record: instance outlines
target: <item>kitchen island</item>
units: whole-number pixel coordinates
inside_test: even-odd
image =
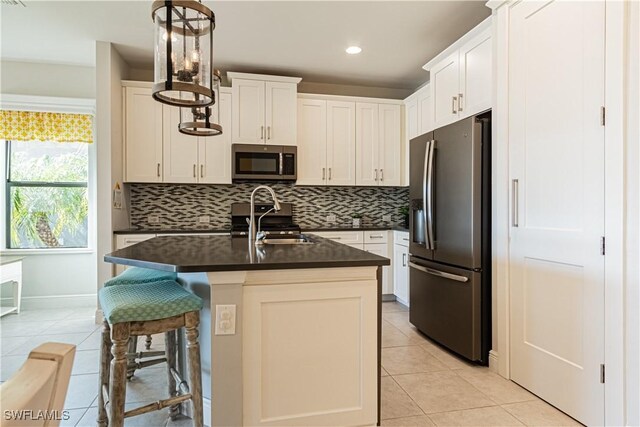
[[[201,314],[200,338],[203,370],[203,394],[205,398],[205,422],[211,426],[226,425],[375,425],[379,420],[380,393],[381,267],[390,263],[388,259],[310,234],[309,243],[268,245],[249,247],[246,239],[226,236],[167,236],[157,237],[111,253],[104,258],[106,262],[177,272],[179,282],[206,301]],[[236,317],[220,316],[225,309],[221,306],[234,306]]]

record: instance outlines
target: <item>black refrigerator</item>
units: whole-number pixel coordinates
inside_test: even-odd
[[[491,230],[491,111],[450,124],[415,138],[410,141],[410,301],[410,322],[420,331],[443,346],[474,362],[487,365],[491,341],[491,250],[490,246]]]

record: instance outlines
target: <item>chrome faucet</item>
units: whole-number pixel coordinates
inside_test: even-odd
[[[255,218],[255,195],[259,190],[264,189],[270,192],[274,203],[273,210],[280,211],[281,207],[276,195],[274,191],[271,187],[264,185],[260,185],[253,190],[251,194],[250,203],[250,217],[248,239],[249,245],[260,244],[260,242],[265,236],[263,233],[258,234],[256,229]],[[260,239],[260,241],[257,240],[258,236]]]

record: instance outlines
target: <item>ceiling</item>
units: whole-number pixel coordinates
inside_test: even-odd
[[[491,13],[482,1],[203,1],[216,13],[215,48],[214,65],[224,71],[239,71],[297,76],[311,82],[407,89],[414,89],[429,79],[421,66]],[[128,1],[43,1],[23,0],[26,7],[1,5],[1,59],[95,66],[95,40],[112,42],[132,68],[152,69],[153,27],[150,15],[151,2],[146,0]],[[363,49],[360,55],[347,55],[344,50],[351,45],[358,45]]]

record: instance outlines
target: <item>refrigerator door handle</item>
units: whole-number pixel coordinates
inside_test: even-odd
[[[434,234],[433,227],[433,186],[434,164],[434,152],[436,141],[432,140],[429,144],[428,149],[428,167],[426,191],[426,197],[425,201],[426,207],[425,211],[427,216],[426,221],[426,225],[428,240],[428,249],[435,250]]]
[[[445,278],[456,281],[465,283],[469,280],[466,276],[461,276],[422,266],[410,261],[408,262],[410,267],[429,274],[440,277]]]
[[[425,244],[427,249],[431,250],[433,248],[430,245],[430,238],[427,225],[428,224],[427,211],[427,181],[429,170],[429,157],[430,149],[432,141],[427,141],[425,153],[424,165],[422,185],[422,199],[423,204],[422,208],[424,224],[424,238]]]

